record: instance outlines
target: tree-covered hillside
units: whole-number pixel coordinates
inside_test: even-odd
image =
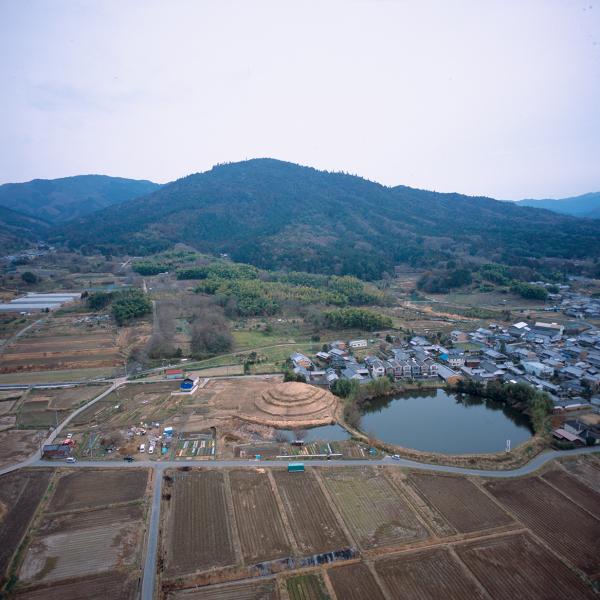
[[[367,279],[378,278],[401,263],[430,267],[458,257],[510,263],[543,257],[575,258],[600,256],[600,222],[583,220],[485,198],[431,192],[402,187],[390,188],[355,176],[321,171],[271,159],[257,159],[243,162],[217,166],[205,173],[195,174],[166,185],[149,195],[65,224],[56,233],[54,240],[88,251],[123,252],[139,255],[159,251],[179,241],[206,252],[229,254],[233,259],[263,268],[354,275]]]
[[[157,189],[159,185],[149,181],[128,179],[98,175],[82,175],[71,177],[49,180],[38,179],[24,183],[11,183],[0,185],[0,205],[32,215],[53,223],[58,223],[89,214],[97,210],[147,194]]]
[[[0,206],[0,253],[4,254],[10,252],[21,249],[29,243],[38,241],[45,238],[50,228],[49,224],[37,218]]]

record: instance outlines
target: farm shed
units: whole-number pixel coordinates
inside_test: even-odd
[[[69,457],[71,454],[71,444],[50,444],[43,446],[42,457],[48,459],[63,459]]]
[[[182,379],[184,378],[184,374],[183,370],[179,369],[167,369],[165,372],[165,377],[170,380],[177,379]]]

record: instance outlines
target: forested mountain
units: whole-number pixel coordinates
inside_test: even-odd
[[[543,208],[555,212],[575,216],[600,219],[600,192],[595,192],[573,197],[561,199],[529,199],[517,201],[517,205],[539,208]]]
[[[28,244],[45,238],[50,228],[48,223],[34,217],[0,206],[0,253],[5,254],[22,248]]]
[[[391,188],[351,175],[327,172],[271,159],[254,160],[217,166],[207,172],[191,175],[162,187],[154,193],[64,224],[52,239],[86,251],[123,252],[138,255],[158,251],[180,241],[203,251],[228,254],[236,260],[267,268],[280,268],[323,273],[350,274],[369,279],[379,277],[399,263],[428,266],[459,257],[481,258],[515,264],[528,258],[555,257],[568,259],[600,256],[600,222],[583,220],[491,199],[423,191],[402,186]]]
[[[128,179],[98,175],[81,175],[77,176],[50,180],[38,179],[23,183],[11,183],[0,185],[0,205],[55,223],[61,222],[86,215],[99,209],[147,194],[157,189],[159,185],[149,181]]]

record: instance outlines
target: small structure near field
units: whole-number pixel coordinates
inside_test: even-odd
[[[174,391],[170,394],[175,395],[181,395],[183,394],[188,395],[193,394],[199,387],[200,377],[187,377],[182,380],[178,391]]]
[[[169,380],[183,379],[184,378],[184,374],[183,370],[179,369],[167,369],[165,372],[165,378]]]
[[[66,444],[54,444],[44,445],[42,451],[42,458],[49,459],[64,459],[71,456],[72,446],[71,444]]]
[[[288,473],[299,472],[305,472],[304,463],[297,463],[293,462],[295,463],[289,463],[287,468],[288,472]]]

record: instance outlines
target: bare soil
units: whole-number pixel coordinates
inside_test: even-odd
[[[339,599],[348,600],[386,600],[374,577],[366,565],[362,563],[358,563],[329,569],[327,573],[336,594]]]

